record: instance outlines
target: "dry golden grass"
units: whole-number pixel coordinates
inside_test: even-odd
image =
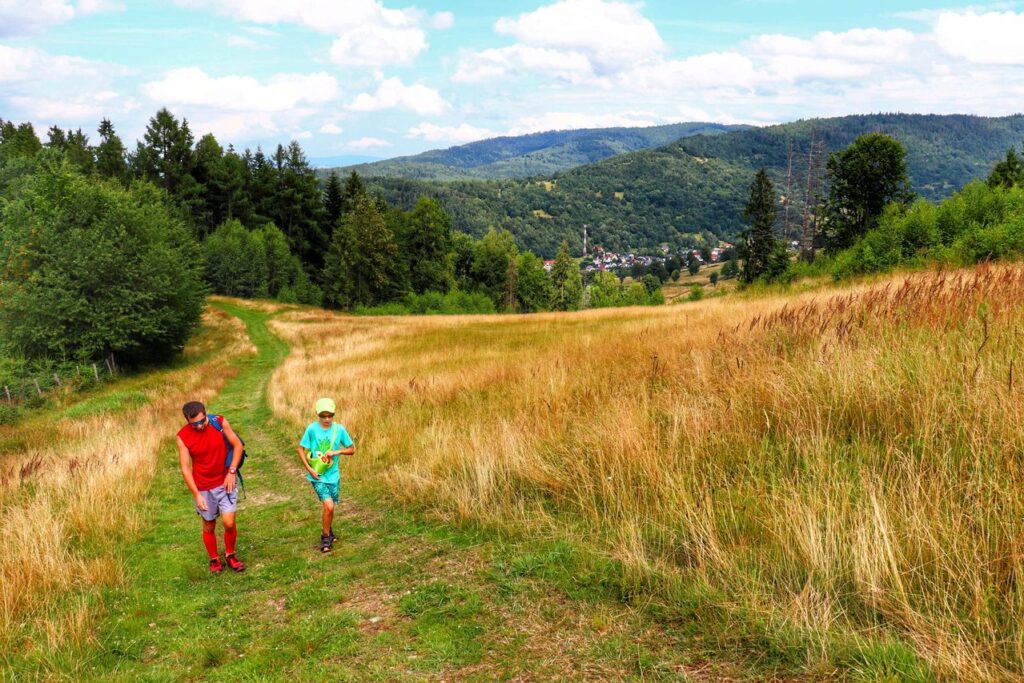
[[[870,643],[898,637],[942,675],[991,680],[1024,676],[1024,604],[1022,547],[1024,416],[1018,355],[1024,314],[1024,267],[1015,266],[910,276],[789,298],[718,299],[682,306],[513,317],[355,318],[294,311],[273,324],[294,350],[270,382],[271,407],[301,424],[309,420],[316,396],[333,395],[360,451],[349,465],[356,475],[385,484],[399,501],[426,506],[453,520],[471,519],[534,533],[567,534],[616,559],[637,588],[672,600],[698,589],[726,613],[760,624],[773,637],[795,639],[812,669],[838,643]]]
[[[185,351],[186,364],[179,368],[125,380],[90,398],[102,399],[104,393],[134,390],[145,397],[144,405],[127,413],[102,409],[74,418],[62,417],[61,411],[50,411],[15,426],[0,429],[0,647],[11,652],[39,647],[51,652],[83,644],[91,638],[95,619],[92,595],[101,588],[118,584],[124,575],[116,546],[136,533],[139,521],[135,504],[149,488],[159,449],[181,424],[180,405],[190,399],[209,400],[234,372],[231,362],[241,354],[255,353],[239,320],[215,309],[204,314],[204,327]]]

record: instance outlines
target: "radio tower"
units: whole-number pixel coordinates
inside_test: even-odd
[[[588,253],[588,241],[587,224],[583,224],[583,256],[586,257]]]

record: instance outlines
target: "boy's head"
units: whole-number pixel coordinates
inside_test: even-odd
[[[330,426],[336,411],[336,407],[334,401],[329,398],[321,398],[316,401],[315,408],[321,426]]]

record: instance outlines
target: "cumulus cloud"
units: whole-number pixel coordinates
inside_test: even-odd
[[[319,132],[325,134],[333,135],[337,135],[343,133],[343,129],[339,126],[334,123],[330,122],[326,122],[320,127]]]
[[[95,78],[111,71],[124,71],[118,67],[77,57],[50,54],[35,48],[19,48],[0,45],[0,83],[13,83],[33,81],[56,81],[64,79],[72,79]]]
[[[423,139],[432,142],[444,142],[467,143],[496,136],[494,132],[484,128],[480,128],[464,123],[457,126],[445,126],[437,125],[425,122],[408,130],[406,137]]]
[[[938,16],[934,31],[936,42],[945,53],[978,64],[1007,65],[1024,65],[1024,14],[1010,11],[976,14],[973,10],[962,13],[944,12]]]
[[[57,24],[69,21],[78,16],[104,11],[116,11],[125,9],[123,4],[106,0],[80,0],[76,3],[68,0],[36,0],[32,2],[25,2],[21,0],[0,0],[0,38],[35,34]]]
[[[322,72],[310,74],[277,74],[263,83],[249,76],[236,76],[212,77],[197,67],[187,67],[166,72],[161,80],[144,83],[141,90],[153,101],[162,105],[191,105],[214,108],[221,110],[275,112],[291,110],[300,104],[321,104],[335,99],[339,91],[334,77]]]
[[[655,58],[666,49],[655,25],[643,16],[637,6],[629,3],[603,0],[562,0],[514,18],[505,17],[498,20],[494,27],[498,34],[512,36],[522,44],[583,54],[594,64],[598,72],[610,72]]]
[[[360,93],[349,106],[351,111],[369,112],[390,109],[405,109],[421,115],[438,115],[443,113],[450,107],[436,90],[420,84],[406,85],[398,78],[389,78],[379,82],[376,93]]]
[[[336,36],[328,53],[334,63],[345,66],[376,67],[398,64],[409,64],[428,47],[424,25],[436,28],[446,28],[453,23],[451,12],[442,12],[431,16],[415,8],[395,9],[387,8],[381,0],[346,0],[342,3],[325,0],[293,0],[287,3],[276,0],[178,0],[178,4],[191,7],[208,8],[230,17],[259,24],[296,24],[317,32]]]

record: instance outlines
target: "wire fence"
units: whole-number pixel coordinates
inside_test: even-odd
[[[0,378],[0,403],[12,406],[29,406],[43,400],[47,394],[59,389],[72,388],[76,390],[108,381],[120,373],[118,366],[113,357],[107,357],[104,361],[87,364],[63,365],[57,370],[43,373],[35,372],[16,373],[16,375]]]

